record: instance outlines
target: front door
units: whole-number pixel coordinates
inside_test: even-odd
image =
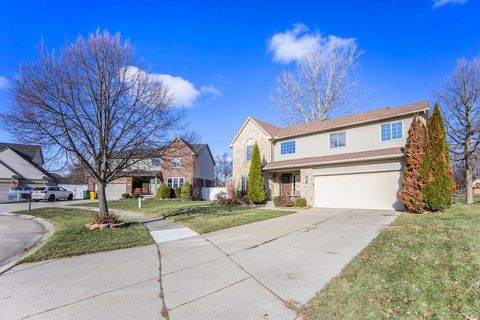
[[[292,175],[290,174],[282,174],[281,177],[281,195],[291,195],[291,187]]]

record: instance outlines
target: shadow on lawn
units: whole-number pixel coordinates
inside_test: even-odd
[[[214,216],[230,215],[242,211],[249,210],[253,208],[238,206],[240,205],[218,205],[212,204],[214,205],[206,206],[190,207],[186,208],[178,209],[165,214],[162,216],[165,218],[173,217],[182,215],[189,216],[207,215]]]

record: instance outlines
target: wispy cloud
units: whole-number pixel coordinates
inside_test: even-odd
[[[218,98],[216,97],[222,96],[222,94],[221,90],[216,87],[212,85],[207,85],[199,87],[201,92],[203,92],[201,93],[207,95],[205,101],[207,104],[212,102],[216,100]]]
[[[437,8],[450,4],[448,5],[463,4],[465,3],[469,0],[433,0],[433,8]]]
[[[293,28],[284,32],[276,33],[268,42],[269,51],[273,53],[273,61],[285,64],[293,62],[300,62],[307,55],[317,52],[321,54],[330,52],[334,47],[343,46],[348,46],[354,43],[356,39],[348,38],[343,38],[332,35],[326,35],[324,36],[318,31],[309,32],[309,28],[303,24],[296,24]]]
[[[203,93],[207,93],[212,95],[213,96],[221,96],[222,94],[222,92],[216,87],[212,85],[205,85],[207,86],[202,86],[200,87],[200,91]]]
[[[2,76],[0,76],[0,89],[5,89],[9,87],[10,86],[10,82],[6,77]]]

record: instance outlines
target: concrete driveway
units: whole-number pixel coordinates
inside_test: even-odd
[[[391,211],[332,209],[309,209],[298,213],[274,219],[241,226],[204,235],[159,243],[161,258],[161,276],[165,301],[171,320],[192,318],[199,319],[298,319],[296,309],[307,302],[333,277],[376,236],[381,229],[395,219],[398,214]]]

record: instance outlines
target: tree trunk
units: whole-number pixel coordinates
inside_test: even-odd
[[[465,187],[466,185],[466,204],[472,204],[474,203],[473,194],[473,166],[472,162],[474,162],[470,159],[466,159],[466,170],[465,174],[466,182]]]
[[[97,192],[99,203],[99,213],[101,216],[105,216],[108,215],[108,208],[105,191],[105,187],[106,187],[105,183],[102,183],[98,182],[97,185]]]

